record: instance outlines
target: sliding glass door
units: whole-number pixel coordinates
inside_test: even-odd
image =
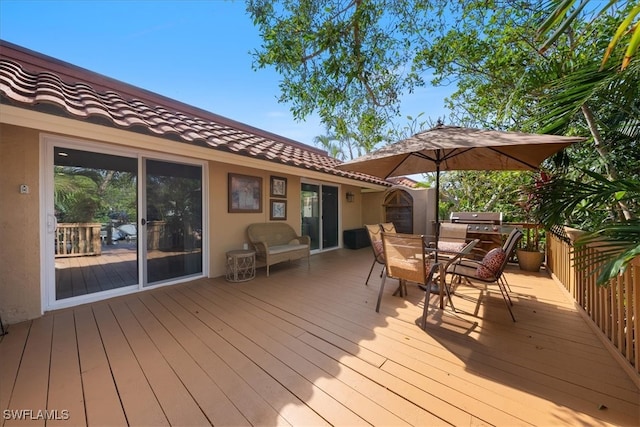
[[[301,188],[301,204],[302,234],[311,236],[311,250],[322,250],[330,248],[338,247],[338,214],[339,210],[338,201],[338,187],[324,184],[308,183],[302,183]]]
[[[46,217],[43,225],[44,245],[43,254],[45,261],[43,278],[47,291],[47,306],[51,308],[70,305],[137,290],[145,287],[203,275],[203,165],[129,155],[124,151],[97,150],[92,145],[59,141],[53,139],[45,143],[47,170],[43,193],[46,203]]]
[[[202,274],[203,265],[202,250],[202,167],[198,166],[155,160],[146,160],[145,164],[146,192],[146,217],[142,221],[147,229],[146,250],[146,286],[168,281],[176,278]]]
[[[137,212],[138,200],[137,190],[138,174],[138,159],[130,157],[92,152],[66,147],[54,146],[53,151],[53,212],[47,220],[48,226],[53,235],[55,267],[55,301],[136,285],[139,281],[138,266]]]

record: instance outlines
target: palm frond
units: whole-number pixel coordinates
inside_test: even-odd
[[[589,273],[598,275],[596,281],[600,285],[605,285],[612,279],[621,274],[635,257],[640,256],[640,220],[631,220],[604,225],[601,229],[578,238],[575,243],[575,261],[578,268],[586,269],[595,266]]]
[[[588,170],[582,170],[583,174],[592,180],[581,179],[575,180],[563,178],[555,178],[531,190],[535,201],[534,213],[539,221],[545,226],[550,228],[555,225],[565,223],[568,217],[581,206],[589,206],[589,209],[595,210],[602,206],[608,206],[616,201],[637,200],[640,194],[640,181],[619,179],[612,182],[602,175]]]

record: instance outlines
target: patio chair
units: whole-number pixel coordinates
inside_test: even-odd
[[[439,236],[437,245],[437,249],[444,250],[459,251],[466,245],[467,231],[467,225],[459,223],[440,223],[439,227]],[[430,242],[430,247],[436,247],[436,242]]]
[[[446,273],[450,266],[455,263],[470,258],[472,253],[480,242],[480,239],[474,239],[464,245],[461,249],[456,251],[448,249],[444,250],[437,250],[439,269],[437,277],[434,277],[431,284],[424,285],[420,284],[419,287],[426,292],[421,325],[423,329],[426,327],[426,320],[428,309],[428,301],[431,293],[439,293],[439,308],[444,309],[443,299],[445,293],[453,312],[457,312],[452,297],[453,293],[451,290],[453,287],[453,281],[448,285],[446,281]]]
[[[384,273],[385,264],[383,248],[382,243],[382,228],[379,224],[372,225],[365,225],[370,241],[374,257],[370,270],[365,283],[368,287],[368,283],[373,269],[376,264],[380,264],[384,267],[381,272],[380,277],[382,277]]]
[[[439,276],[443,277],[448,265],[471,251],[479,241],[477,239],[471,242],[460,251],[452,255],[444,264],[434,262],[435,249],[428,248],[422,235],[416,235],[383,233],[382,236],[386,273],[381,284],[375,312],[379,312],[380,305],[387,277],[398,279],[400,283],[398,290],[401,296],[406,293],[406,282],[412,282],[418,284],[426,291],[425,302],[425,307],[423,315],[423,323],[426,316],[429,294],[437,291],[441,296],[441,309],[443,292],[446,292],[453,309],[455,310],[449,293],[449,289],[444,282],[442,288],[437,288],[439,279],[434,278],[437,272],[443,272]]]
[[[503,273],[509,259],[512,255],[523,235],[520,229],[514,228],[501,248],[495,248],[491,250],[485,255],[481,261],[466,259],[450,264],[445,273],[457,277],[465,278],[468,283],[470,279],[489,284],[495,283],[498,287],[504,300],[513,321],[517,321],[511,308],[513,304],[509,294],[509,286]]]
[[[380,228],[381,228],[383,233],[393,233],[393,234],[397,233],[395,226],[393,222],[385,222],[387,223],[383,223],[379,224]]]

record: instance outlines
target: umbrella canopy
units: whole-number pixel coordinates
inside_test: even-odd
[[[415,135],[338,166],[338,169],[360,172],[383,178],[393,177],[428,172],[459,170],[536,170],[543,161],[555,153],[568,146],[586,138],[475,129],[441,125]]]
[[[543,161],[560,150],[576,142],[585,141],[583,137],[570,137],[551,135],[476,129],[439,125],[433,128],[392,144],[348,162],[338,165],[337,169],[359,172],[382,178],[401,176],[429,172],[436,172],[436,224],[438,220],[439,186],[439,171],[466,170],[536,170]],[[436,242],[439,233],[436,225]]]

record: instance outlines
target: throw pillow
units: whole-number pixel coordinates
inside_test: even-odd
[[[477,269],[476,275],[480,278],[487,279],[491,279],[495,277],[499,270],[506,257],[506,254],[502,248],[494,248],[485,255]]]

